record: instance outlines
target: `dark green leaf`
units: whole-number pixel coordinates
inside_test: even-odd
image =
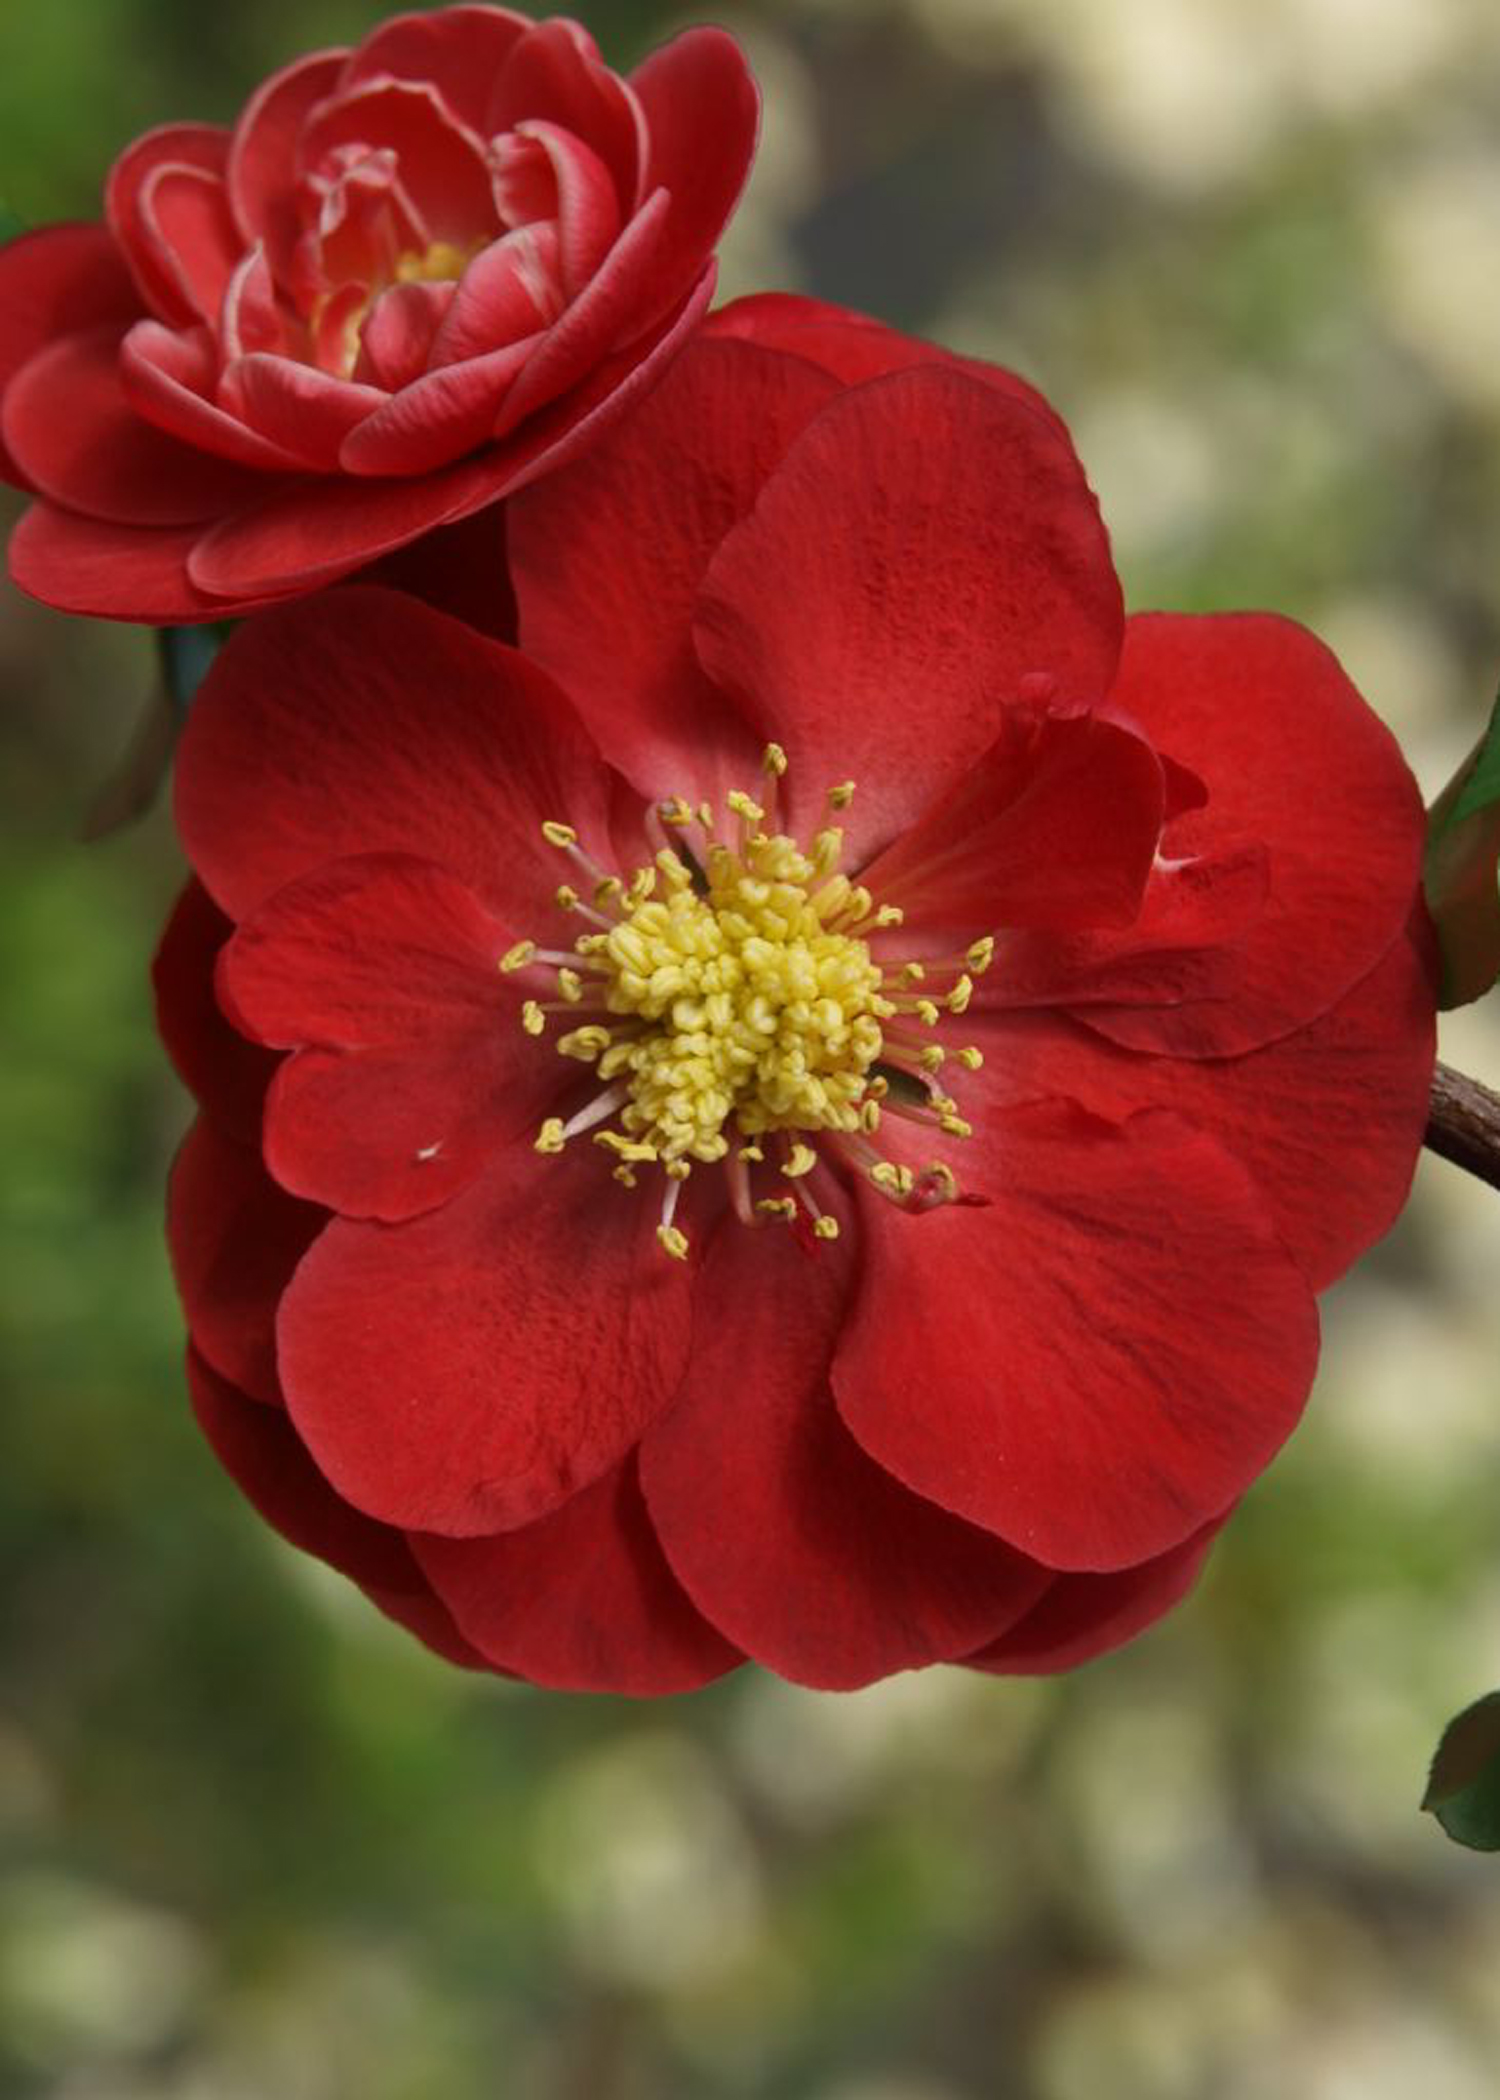
[[[231,621],[191,626],[165,627],[157,630],[157,640],[167,696],[178,715],[184,717],[199,686],[232,628]]]
[[[7,242],[28,230],[25,221],[5,204],[0,201],[0,243]]]
[[[1500,1691],[1481,1698],[1448,1724],[1435,1755],[1422,1805],[1423,1809],[1434,1814],[1450,1838],[1472,1850],[1500,1851]]]
[[[1487,993],[1500,977],[1500,705],[1497,701],[1484,736],[1430,810],[1424,879],[1427,903],[1438,932],[1443,968],[1440,1004],[1448,1009],[1471,1001]]]

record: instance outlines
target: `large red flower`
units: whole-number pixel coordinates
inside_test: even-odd
[[[1097,509],[1060,426],[1020,384],[800,301],[730,308],[628,424],[511,509],[521,654],[399,593],[356,587],[251,621],[228,646],[194,711],[181,756],[177,814],[196,872],[158,967],[166,1035],[205,1105],[173,1178],[171,1226],[204,1426],[247,1493],[294,1541],[334,1562],[443,1651],[550,1685],[658,1692],[699,1683],[747,1656],[806,1684],[841,1688],[944,1658],[1007,1672],[1061,1668],[1125,1639],[1184,1593],[1216,1529],[1297,1421],[1317,1357],[1315,1294],[1386,1227],[1403,1200],[1421,1136],[1433,1051],[1433,982],[1416,892],[1422,808],[1395,744],[1312,636],[1271,616],[1124,618]]]
[[[534,23],[504,7],[466,4],[391,18],[355,49],[318,52],[271,78],[232,128],[176,123],[142,136],[120,156],[107,183],[107,226],[64,225],[18,239],[0,254],[0,473],[38,497],[11,539],[11,571],[22,588],[63,609],[157,623],[209,619],[302,593],[492,502],[572,456],[652,382],[708,307],[713,248],[743,186],[754,146],[758,97],[738,46],[720,30],[688,30],[622,80],[604,66],[587,31],[566,18]]]

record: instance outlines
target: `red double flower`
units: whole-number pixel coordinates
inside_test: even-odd
[[[175,1173],[170,1213],[202,1419],[225,1461],[269,1518],[448,1653],[552,1685],[660,1692],[702,1682],[747,1656],[805,1683],[840,1688],[943,1658],[1008,1672],[1062,1667],[1129,1637],[1184,1592],[1217,1528],[1296,1423],[1317,1359],[1315,1295],[1385,1228],[1403,1201],[1422,1132],[1433,1052],[1433,985],[1417,890],[1422,807],[1396,746],[1316,639],[1269,615],[1125,618],[1097,508],[1057,418],[1019,382],[805,302],[770,298],[719,315],[630,422],[509,507],[522,651],[498,646],[404,594],[353,588],[254,620],[231,641],[195,708],[180,758],[178,820],[197,873],[159,962],[164,1029],[205,1108]]]
[[[163,623],[226,616],[309,590],[485,506],[572,455],[648,386],[708,307],[714,247],[743,186],[755,144],[757,94],[737,44],[717,29],[687,31],[622,79],[604,65],[587,31],[565,18],[536,24],[504,7],[460,5],[391,18],[354,50],[320,51],[277,74],[256,93],[233,128],[171,124],[139,138],[116,162],[106,190],[107,226],[66,225],[21,238],[0,254],[0,472],[39,497],[11,540],[11,572],[25,590],[66,610]]]

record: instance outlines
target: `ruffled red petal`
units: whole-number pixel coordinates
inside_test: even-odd
[[[311,111],[301,130],[297,148],[303,165],[310,170],[343,147],[361,146],[394,151],[403,191],[420,213],[427,240],[465,247],[477,236],[498,231],[483,139],[456,118],[436,89],[425,81],[387,76],[340,84],[330,96]]]
[[[1115,1126],[1061,1101],[986,1114],[960,1161],[967,1188],[989,1200],[986,1209],[949,1206],[917,1218],[874,1204],[862,1290],[834,1364],[834,1388],[845,1420],[871,1456],[911,1487],[1060,1571],[1105,1571],[1133,1565],[1175,1546],[1223,1510],[1268,1463],[1297,1422],[1317,1361],[1316,1305],[1244,1168],[1218,1143],[1165,1112],[1148,1112]]]
[[[531,26],[512,48],[492,93],[482,131],[486,137],[509,131],[528,120],[553,122],[583,140],[611,171],[623,214],[632,210],[643,193],[644,121],[632,90],[603,64],[593,39],[579,23],[557,17]]]
[[[1238,950],[1233,994],[1158,1007],[1088,1008],[1088,1023],[1130,1047],[1189,1056],[1232,1056],[1273,1040],[1328,1008],[1367,974],[1404,928],[1417,892],[1425,825],[1420,795],[1394,738],[1355,691],[1330,652],[1305,629],[1270,614],[1136,616],[1129,623],[1114,704],[1142,723],[1158,747],[1201,774],[1211,787],[1208,806],[1178,819],[1163,850],[1176,859],[1211,846],[1225,834],[1264,841],[1269,853],[1270,887],[1264,910]]]
[[[135,278],[142,303],[176,327],[190,325],[205,318],[177,256],[143,206],[148,185],[164,169],[171,168],[223,181],[231,135],[219,127],[188,122],[159,126],[133,141],[116,159],[105,185],[105,209],[109,228]]]
[[[350,854],[400,852],[438,863],[474,891],[508,925],[537,932],[559,919],[553,900],[565,864],[541,836],[540,824],[551,818],[576,826],[586,844],[606,845],[609,776],[561,692],[529,661],[402,594],[354,585],[322,599],[290,606],[239,630],[221,652],[195,700],[176,764],[176,814],[189,855],[211,894],[237,919],[295,877]]]
[[[679,1401],[642,1440],[641,1468],[648,1506],[672,1567],[701,1610],[751,1656],[795,1681],[825,1689],[851,1689],[891,1673],[964,1653],[1023,1613],[1049,1581],[1049,1573],[997,1539],[907,1492],[860,1449],[837,1416],[828,1369],[858,1260],[851,1238],[804,1251],[787,1231],[751,1231],[726,1221],[710,1250],[697,1286],[692,1354]]]
[[[709,674],[792,759],[785,787],[798,828],[815,827],[827,787],[851,776],[859,789],[846,816],[849,860],[856,865],[889,843],[993,743],[1008,703],[1045,680],[1060,709],[1086,707],[1103,698],[1114,676],[1121,622],[1119,590],[1094,498],[1069,447],[1031,411],[963,375],[928,366],[871,382],[840,395],[804,429],[764,488],[752,514],[724,539],[699,596],[696,629],[699,656]]]
[[[1194,1587],[1223,1519],[1212,1522],[1177,1547],[1135,1567],[1108,1574],[1072,1574],[1058,1577],[1032,1611],[999,1639],[965,1659],[970,1666],[999,1675],[1043,1674],[1074,1668],[1133,1639],[1177,1605]]]
[[[197,589],[188,579],[187,564],[202,528],[198,526],[134,527],[90,518],[39,500],[25,512],[13,532],[8,549],[11,578],[19,588],[57,610],[144,624],[184,624],[242,614],[274,602],[296,586],[296,578],[232,602]]]
[[[341,48],[308,54],[270,77],[249,100],[235,127],[227,166],[227,192],[236,221],[247,248],[263,242],[277,280],[287,283],[302,230],[297,204],[301,133],[310,114],[336,87],[349,54]]]
[[[235,1142],[200,1115],[177,1152],[168,1187],[167,1238],[177,1284],[192,1339],[211,1367],[243,1392],[274,1406],[280,1399],[274,1327],[277,1306],[296,1266],[322,1227],[327,1214],[282,1192],[266,1173],[257,1151]]]
[[[213,1121],[233,1137],[251,1147],[259,1144],[265,1090],[280,1060],[275,1053],[247,1040],[226,1018],[214,993],[214,975],[218,954],[234,927],[195,879],[189,879],[173,908],[152,966],[158,1028],[177,1073]]]
[[[538,337],[531,337],[473,358],[424,373],[370,413],[343,438],[337,458],[345,472],[361,476],[418,475],[439,468],[483,443],[489,436],[506,394],[534,351]]]
[[[562,1689],[637,1695],[669,1694],[694,1689],[736,1667],[745,1658],[695,1611],[667,1566],[643,1504],[633,1459],[627,1459],[534,1525],[484,1538],[448,1539],[415,1535],[411,1542],[419,1564],[466,1637],[495,1662],[536,1684]]]
[[[581,460],[525,490],[508,504],[510,563],[524,647],[569,690],[605,755],[647,795],[721,796],[727,787],[755,784],[762,744],[708,682],[692,648],[690,622],[695,593],[724,534],[750,511],[760,488],[796,434],[834,392],[834,383],[800,361],[736,343],[707,343],[691,343],[651,398]],[[710,449],[700,439],[708,428],[716,434]]]
[[[453,115],[477,132],[484,134],[494,82],[515,45],[533,26],[530,19],[498,5],[456,5],[391,17],[371,32],[350,56],[339,85],[346,89],[366,80],[384,76],[432,83]]]
[[[1390,1226],[1405,1201],[1424,1133],[1435,1050],[1434,966],[1428,929],[1419,919],[1358,986],[1304,1028],[1239,1058],[1204,1060],[1152,1056],[1124,1051],[1062,1017],[1032,1015],[990,1020],[971,1013],[970,1031],[987,1055],[983,1075],[965,1082],[965,1105],[978,1119],[1000,1104],[1063,1093],[1099,1114],[1118,1118],[1147,1105],[1171,1108],[1216,1136],[1251,1172],[1280,1234],[1316,1290],[1322,1290]]]
[[[41,350],[58,338],[109,324],[123,328],[140,315],[141,298],[109,233],[101,225],[61,224],[20,236],[0,248],[0,398],[18,372]],[[22,488],[30,486],[14,461],[0,448],[0,477]]]
[[[497,966],[514,939],[461,883],[429,863],[389,854],[329,863],[277,892],[246,919],[222,956],[220,994],[238,1022],[261,1041],[297,1051],[278,1073],[266,1102],[264,1155],[281,1186],[346,1215],[398,1220],[434,1207],[474,1180],[497,1149],[536,1130],[567,1077],[556,1058],[523,1032],[515,977],[502,977]]]
[[[119,346],[119,383],[130,408],[162,431],[208,453],[245,465],[281,474],[303,471],[299,457],[227,414],[211,397],[218,384],[219,362],[216,340],[207,328],[171,330],[154,320],[143,320],[130,329]]]
[[[498,1155],[487,1178],[436,1211],[397,1227],[335,1220],[303,1261],[282,1302],[277,1337],[287,1408],[318,1464],[339,1492],[368,1513],[410,1529],[467,1537],[530,1523],[556,1509],[619,1461],[678,1388],[688,1345],[690,1279],[685,1264],[662,1258],[653,1207],[616,1189],[590,1146],[559,1159],[540,1159],[526,1146]]]
[[[629,80],[645,116],[648,146],[641,194],[665,189],[672,202],[664,246],[656,261],[661,278],[675,298],[713,250],[743,191],[755,152],[761,99],[743,52],[735,39],[719,28],[690,28],[650,53]]]

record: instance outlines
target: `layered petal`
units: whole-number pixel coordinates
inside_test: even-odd
[[[1100,1115],[1122,1117],[1141,1107],[1171,1108],[1217,1138],[1251,1173],[1279,1233],[1315,1289],[1322,1290],[1389,1228],[1405,1201],[1424,1133],[1435,1050],[1434,965],[1428,931],[1421,916],[1359,985],[1309,1025],[1241,1057],[1205,1060],[1132,1053],[1061,1016],[1036,1014],[991,1020],[972,1012],[967,1025],[987,1056],[983,1076],[965,1083],[965,1106],[980,1114],[1046,1093],[1064,1094]]]
[[[230,1136],[251,1147],[259,1144],[265,1091],[280,1059],[260,1044],[251,1042],[226,1019],[215,994],[214,977],[218,954],[234,928],[196,879],[188,880],[169,919],[152,966],[158,1028],[176,1072],[211,1119]]]
[[[971,1666],[999,1675],[1031,1675],[1069,1670],[1129,1641],[1173,1608],[1194,1587],[1223,1519],[1208,1524],[1176,1548],[1134,1567],[1107,1574],[1072,1574],[1058,1577],[1030,1612],[1005,1634],[964,1660]]]
[[[520,996],[497,967],[513,939],[461,883],[430,863],[392,854],[332,862],[278,891],[243,922],[222,958],[221,995],[239,1023],[260,1041],[297,1051],[282,1067],[266,1101],[265,1160],[281,1186],[347,1215],[398,1220],[432,1208],[474,1180],[495,1150],[536,1129],[563,1080],[557,1064],[520,1027]]]
[[[633,211],[643,194],[644,120],[633,91],[603,64],[591,35],[579,24],[563,17],[534,24],[512,47],[493,90],[482,130],[486,137],[506,132],[529,120],[553,123],[584,141],[609,169],[623,212]]]
[[[1295,1425],[1315,1369],[1318,1326],[1313,1298],[1243,1167],[1218,1142],[1167,1112],[1150,1111],[1113,1125],[1061,1101],[986,1113],[962,1159],[965,1183],[988,1207],[945,1206],[921,1218],[874,1206],[862,1289],[834,1363],[833,1384],[844,1419],[870,1455],[909,1486],[1058,1570],[1109,1572],[1168,1551],[1222,1512],[1265,1466]]]
[[[572,696],[608,759],[647,795],[716,795],[757,778],[761,743],[705,677],[691,645],[691,612],[697,590],[725,534],[750,511],[761,487],[799,431],[835,391],[834,383],[797,359],[700,339],[688,346],[651,398],[587,456],[518,495],[508,507],[510,560],[523,646]]]
[[[641,194],[663,190],[672,201],[665,239],[656,263],[669,297],[677,296],[711,252],[741,196],[754,154],[760,113],[759,94],[742,50],[731,36],[715,27],[689,28],[650,54],[632,75],[630,83],[645,118],[648,145]]]
[[[737,1666],[744,1658],[695,1611],[667,1566],[642,1500],[633,1459],[626,1459],[550,1515],[522,1528],[483,1538],[412,1537],[417,1560],[466,1637],[495,1662],[536,1684],[562,1689],[658,1696],[693,1689]]]
[[[529,18],[501,6],[456,5],[394,16],[374,29],[350,56],[340,82],[346,88],[385,76],[430,82],[452,115],[481,135],[485,134],[493,85],[514,46],[533,27]]]
[[[399,593],[352,586],[316,603],[294,605],[238,631],[221,653],[195,701],[177,762],[176,803],[178,826],[201,880],[236,919],[291,879],[349,854],[400,852],[438,863],[467,886],[507,924],[526,931],[554,917],[553,894],[563,869],[539,829],[550,818],[574,824],[587,843],[606,840],[608,777],[562,694],[527,660]]]
[[[1130,620],[1113,703],[1140,722],[1158,746],[1210,782],[1210,801],[1174,825],[1165,850],[1177,859],[1211,846],[1225,833],[1262,840],[1269,854],[1270,884],[1265,906],[1239,951],[1233,996],[1183,1000],[1181,1005],[1088,1010],[1088,1022],[1125,1046],[1191,1056],[1231,1056],[1275,1039],[1324,1011],[1367,973],[1403,931],[1417,886],[1424,827],[1420,794],[1395,742],[1317,638],[1291,622],[1265,613],[1203,616],[1153,615]]]
[[[699,596],[695,634],[703,668],[791,758],[790,801],[796,822],[811,831],[826,787],[851,775],[860,789],[848,814],[849,858],[856,865],[888,844],[994,742],[1006,705],[1030,692],[1047,691],[1061,712],[1086,708],[1104,697],[1115,672],[1121,621],[1119,591],[1093,496],[1069,447],[1028,409],[958,373],[922,367],[849,390],[807,425],[763,490],[752,514],[724,539]]]
[[[670,1563],[701,1611],[748,1654],[792,1680],[824,1689],[849,1689],[900,1670],[959,1655],[1016,1620],[1045,1588],[1048,1572],[997,1539],[906,1491],[859,1448],[838,1416],[829,1383],[829,1365],[856,1278],[858,1251],[850,1238],[804,1250],[785,1230],[748,1231],[732,1221],[721,1229],[706,1259],[696,1294],[692,1353],[679,1401],[642,1439],[641,1468],[648,1506]]]
[[[193,1342],[211,1367],[241,1391],[274,1406],[281,1399],[274,1331],[277,1305],[298,1263],[322,1227],[327,1214],[286,1194],[269,1178],[256,1151],[236,1142],[201,1115],[185,1138],[173,1166],[168,1189],[167,1236],[176,1282]]]
[[[8,552],[11,579],[20,589],[55,609],[142,624],[186,624],[246,613],[276,601],[289,587],[286,583],[230,601],[197,588],[188,578],[188,561],[199,539],[200,526],[142,527],[110,523],[39,501],[30,506],[12,532]]]
[[[662,1258],[649,1205],[611,1201],[617,1193],[590,1147],[547,1161],[524,1145],[497,1153],[486,1179],[437,1210],[398,1227],[335,1220],[302,1263],[282,1302],[277,1333],[288,1410],[321,1469],[341,1495],[374,1516],[412,1529],[469,1537],[531,1523],[560,1506],[619,1461],[677,1390],[687,1350],[690,1288],[685,1265]]]
[[[20,236],[0,248],[0,398],[21,368],[53,341],[110,324],[119,332],[140,315],[140,296],[106,229],[95,225],[62,224]],[[29,486],[17,464],[0,448],[0,476],[17,486]]]
[[[133,274],[142,303],[167,321],[181,327],[202,319],[206,311],[195,296],[194,276],[173,244],[170,200],[165,223],[151,207],[152,186],[164,175],[214,184],[218,201],[209,201],[209,250],[221,250],[224,219],[223,180],[231,138],[221,127],[197,124],[168,124],[149,131],[126,148],[113,163],[105,188],[105,212],[110,233]],[[202,190],[189,190],[190,201],[204,202]],[[189,201],[188,251],[194,249]]]

